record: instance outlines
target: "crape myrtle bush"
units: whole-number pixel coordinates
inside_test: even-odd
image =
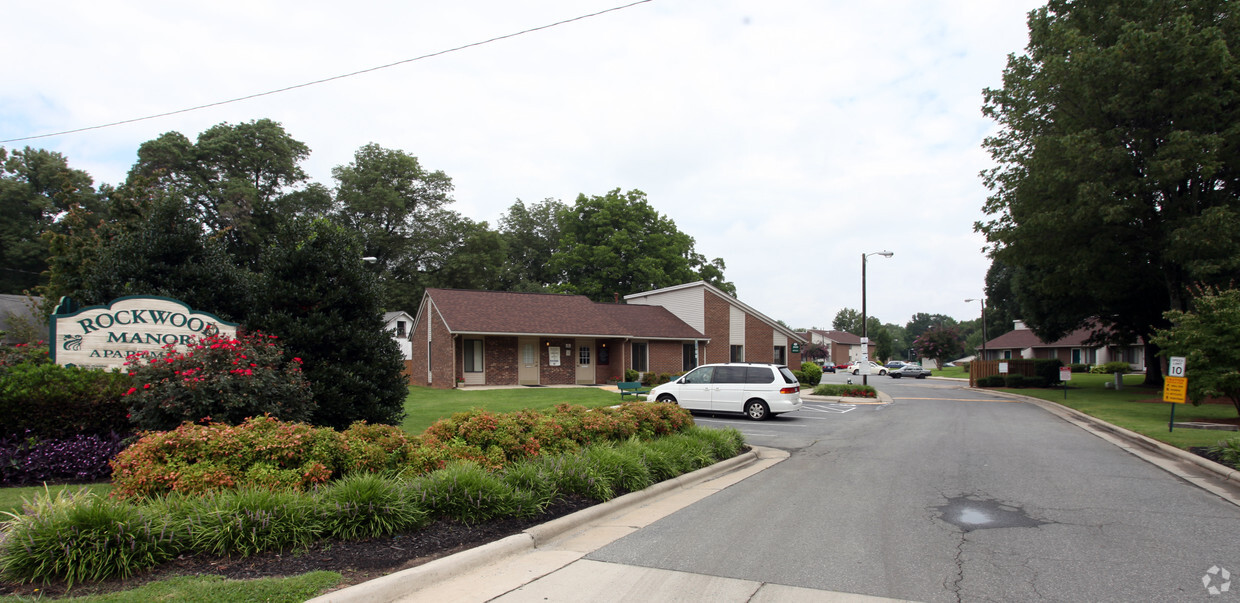
[[[255,488],[216,491],[196,496],[173,494],[135,502],[105,499],[84,491],[63,491],[52,497],[35,498],[8,526],[5,538],[0,541],[0,575],[21,582],[61,579],[71,583],[129,576],[182,555],[247,556],[267,551],[298,550],[322,538],[359,539],[413,532],[439,518],[471,525],[502,517],[536,517],[557,499],[574,495],[600,501],[736,456],[744,449],[744,437],[735,429],[722,430],[691,427],[680,433],[652,440],[631,437],[621,442],[604,442],[559,455],[529,457],[493,472],[471,461],[453,460],[441,470],[420,476],[356,473],[304,492]]]
[[[306,421],[315,407],[310,387],[301,371],[301,358],[286,358],[276,336],[257,332],[233,337],[220,334],[200,338],[183,352],[174,345],[165,346],[162,352],[150,354],[142,352],[132,355],[126,363],[134,383],[125,394],[133,423],[144,430],[170,430],[185,422],[205,421],[235,425],[250,417],[268,414],[281,420]]]
[[[573,451],[590,444],[636,438],[651,438],[681,432],[693,425],[691,416],[677,405],[630,402],[619,407],[589,410],[579,406],[561,405],[549,413],[527,411],[499,414],[478,410],[460,413],[434,423],[420,438],[408,438],[397,427],[356,423],[343,432],[296,423],[283,422],[269,416],[256,417],[236,426],[186,423],[172,431],[147,434],[112,460],[114,496],[136,498],[173,492],[198,493],[224,489],[255,488],[303,490],[357,472],[421,474],[441,469],[453,461],[466,460],[493,471],[519,460],[542,455]]]
[[[28,346],[20,345],[0,348],[0,436],[66,439],[81,435],[104,435],[114,432],[126,432],[130,430],[121,398],[129,386],[129,378],[122,373],[67,367],[50,363],[47,346]]]
[[[114,432],[108,435],[79,435],[64,439],[43,439],[32,437],[28,431],[25,437],[16,436],[4,438],[0,437],[0,485],[14,486],[69,482],[78,483],[98,481],[112,475],[109,461],[128,445],[129,440]]]

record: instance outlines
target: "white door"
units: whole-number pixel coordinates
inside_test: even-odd
[[[518,383],[522,385],[540,385],[539,355],[538,342],[537,338],[518,338]]]
[[[596,383],[595,367],[596,363],[595,352],[596,354],[594,339],[579,339],[575,341],[576,349],[574,354],[576,361],[576,383],[581,384],[592,385]]]
[[[710,410],[713,386],[712,379],[713,371],[718,367],[706,366],[695,369],[681,378],[676,392],[677,402],[682,408],[697,410]]]

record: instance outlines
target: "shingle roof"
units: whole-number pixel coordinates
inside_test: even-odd
[[[426,293],[452,332],[469,333],[626,336],[651,338],[704,339],[703,335],[661,307],[596,303],[583,296],[575,295],[438,289],[427,289]]]
[[[621,327],[627,335],[645,338],[685,339],[705,339],[704,335],[661,306],[610,304],[597,304],[601,309],[609,314]]]
[[[813,329],[811,332],[819,333],[827,339],[836,343],[846,345],[860,345],[862,341],[860,337],[851,333],[837,330],[821,330]]]
[[[1093,347],[1086,343],[1097,327],[1088,326],[1076,330],[1053,342],[1049,343],[1044,342],[1029,329],[1025,328],[1013,330],[990,340],[986,343],[986,347],[992,349],[1060,348],[1067,347]]]

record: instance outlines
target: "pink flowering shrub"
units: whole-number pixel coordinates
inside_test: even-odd
[[[134,383],[125,396],[133,423],[144,430],[172,430],[185,422],[211,422],[236,425],[251,417],[267,415],[286,421],[307,421],[315,408],[309,384],[302,373],[299,358],[286,358],[275,336],[255,333],[232,338],[222,335],[203,337],[182,352],[169,345],[162,353],[133,355],[126,364]]]

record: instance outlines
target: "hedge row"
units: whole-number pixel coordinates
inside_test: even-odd
[[[128,577],[181,555],[246,556],[266,551],[300,549],[320,539],[358,539],[405,533],[417,538],[417,529],[440,517],[473,524],[510,516],[537,517],[554,501],[573,495],[600,501],[739,455],[745,443],[739,431],[694,428],[676,435],[647,441],[634,438],[622,443],[602,443],[563,455],[531,457],[494,472],[469,461],[454,462],[443,469],[420,477],[387,477],[373,473],[359,473],[306,492],[257,488],[219,491],[204,496],[169,495],[138,504],[93,496],[83,491],[37,500],[10,524],[0,547],[0,575],[19,582],[59,579],[72,583]]]
[[[637,438],[648,439],[684,431],[693,425],[691,414],[675,405],[631,402],[616,407],[590,410],[580,406],[560,405],[550,412],[524,411],[500,414],[479,410],[460,413],[434,423],[421,437],[409,437],[397,427],[359,423],[342,432],[259,416],[236,426],[220,424],[195,425],[187,423],[172,431],[147,434],[112,460],[114,495],[132,499],[175,492],[200,493],[223,489],[256,488],[304,490],[356,472],[399,472],[410,475],[426,473],[443,467],[453,460],[469,460],[493,471],[528,457],[569,452],[591,444]]]

